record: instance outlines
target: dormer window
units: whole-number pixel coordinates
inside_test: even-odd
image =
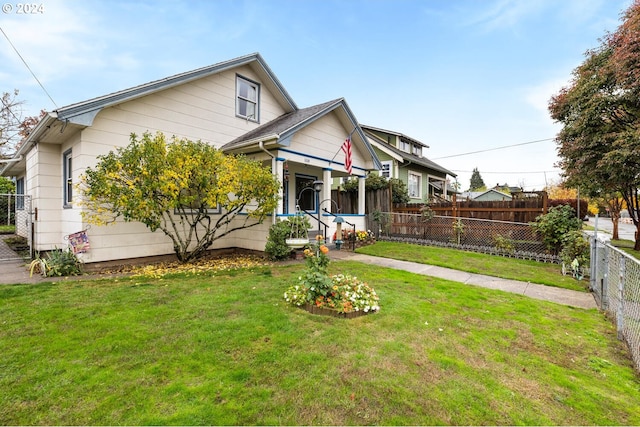
[[[418,145],[413,145],[413,154],[419,157],[422,157],[422,147]]]
[[[258,122],[259,120],[259,92],[260,88],[259,84],[239,76],[237,76],[236,83],[236,115],[251,121]]]
[[[400,140],[400,150],[409,153],[411,152],[411,145],[407,142],[408,141]]]

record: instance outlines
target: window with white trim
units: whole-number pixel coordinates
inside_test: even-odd
[[[24,183],[24,178],[20,178],[16,180],[16,209],[21,210],[25,209],[24,208],[24,196],[25,192]]]
[[[421,187],[422,183],[422,174],[410,171],[408,173],[408,190],[410,198],[421,198],[422,191]]]
[[[401,140],[400,141],[400,150],[409,153],[411,152],[411,143],[410,145],[407,141]]]
[[[413,145],[413,154],[417,156],[422,157],[422,148],[421,146],[416,144],[417,145]]]
[[[63,207],[67,208],[71,207],[73,192],[72,165],[72,150],[69,150],[63,153]]]
[[[388,161],[382,161],[381,164],[382,168],[380,171],[380,175],[385,178],[387,179],[391,178],[392,172],[392,161],[390,160]]]
[[[260,88],[259,84],[249,80],[240,76],[236,76],[236,115],[251,121],[258,122],[259,120],[259,102]]]

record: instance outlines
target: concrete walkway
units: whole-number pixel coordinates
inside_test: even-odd
[[[467,284],[519,294],[532,298],[585,309],[597,309],[597,305],[591,293],[575,291],[536,284],[471,273],[430,265],[360,254],[348,251],[330,251],[331,257],[336,260],[351,260],[379,266],[403,270],[410,272],[454,281]]]
[[[596,309],[597,305],[592,294],[513,280],[499,278],[478,274],[474,274],[446,268],[423,264],[366,255],[348,251],[334,251],[330,251],[331,258],[337,260],[351,260],[391,268],[403,270],[410,272],[454,281],[482,287],[520,294],[533,298],[585,309]],[[69,279],[61,278],[44,278],[39,275],[29,276],[29,271],[24,261],[5,261],[0,264],[0,284],[30,284]]]

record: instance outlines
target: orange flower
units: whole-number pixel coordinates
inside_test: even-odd
[[[320,250],[323,254],[327,254],[329,252],[329,248],[327,246],[323,245],[320,246]]]
[[[323,240],[323,236],[319,234],[317,235],[316,236],[316,241],[320,241]]]

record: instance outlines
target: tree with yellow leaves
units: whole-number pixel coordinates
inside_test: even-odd
[[[168,141],[161,132],[154,135],[146,133],[140,138],[132,133],[129,145],[99,157],[99,162],[95,167],[87,169],[81,178],[82,216],[88,223],[102,225],[112,223],[120,216],[126,221],[138,221],[143,223],[152,231],[160,230],[171,239],[179,261],[187,262],[199,257],[218,239],[234,231],[251,227],[260,223],[276,208],[279,183],[269,170],[260,163],[241,156],[230,156],[203,142],[173,137]]]

